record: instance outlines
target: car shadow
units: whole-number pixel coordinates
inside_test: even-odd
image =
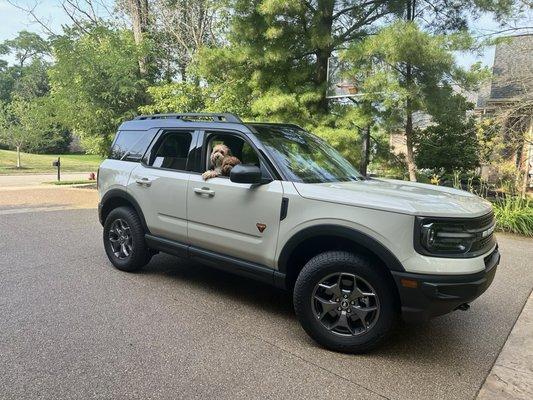
[[[173,279],[186,282],[189,288],[203,292],[208,292],[211,296],[214,292],[222,298],[252,306],[266,312],[286,317],[290,316],[294,317],[291,293],[258,281],[213,268],[189,259],[180,258],[164,254],[157,254],[141,273],[163,275]]]
[[[158,254],[141,273],[146,274],[156,274],[187,283],[187,288],[206,294],[220,296],[221,300],[256,308],[261,312],[298,324],[293,308],[291,293],[257,281],[212,268],[188,259],[184,259],[164,254]],[[381,357],[391,360],[408,360],[416,354],[416,360],[431,362],[438,354],[443,361],[447,359],[452,360],[462,354],[458,345],[464,337],[462,326],[467,319],[462,312],[457,312],[420,324],[407,324],[400,321],[388,339],[384,341],[380,347],[367,354],[359,355],[359,357]],[[320,349],[319,345],[307,338],[306,346]]]

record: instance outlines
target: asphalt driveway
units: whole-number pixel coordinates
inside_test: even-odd
[[[129,274],[113,269],[107,261],[101,245],[101,229],[94,209],[7,213],[0,216],[0,399],[43,398],[207,398],[228,399],[273,398],[417,399],[473,399],[492,366],[533,286],[533,241],[499,234],[502,261],[492,287],[465,312],[456,312],[421,326],[401,326],[385,346],[367,355],[343,355],[321,349],[307,337],[294,316],[289,295],[259,283],[166,255],[156,255],[143,273]]]

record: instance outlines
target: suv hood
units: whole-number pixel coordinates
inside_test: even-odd
[[[476,217],[489,213],[492,209],[489,202],[468,192],[451,188],[405,181],[373,178],[366,180],[344,182],[309,184],[294,182],[295,187],[301,196],[309,199],[374,209],[419,216],[458,217]]]

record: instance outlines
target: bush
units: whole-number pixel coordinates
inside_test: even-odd
[[[475,121],[471,118],[466,121],[451,121],[445,124],[432,125],[422,130],[417,132],[415,139],[416,148],[415,151],[415,158],[416,164],[419,168],[430,169],[436,172],[441,170],[448,174],[457,169],[464,171],[472,170],[479,166],[479,148],[475,134]]]
[[[43,139],[41,143],[34,144],[30,143],[25,150],[30,153],[41,154],[63,154],[69,152],[69,146],[72,140],[72,134],[67,130],[58,128],[55,132],[51,130],[47,132],[43,132]]]
[[[533,202],[528,199],[524,199],[517,196],[508,196],[498,199],[492,204],[497,222],[497,229],[500,231],[520,234],[526,236],[533,237]]]

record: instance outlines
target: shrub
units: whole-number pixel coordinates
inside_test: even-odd
[[[497,222],[497,229],[501,231],[515,233],[527,236],[533,237],[533,203],[531,200],[522,198],[517,196],[507,196],[502,198],[498,198],[493,204],[494,211]]]

